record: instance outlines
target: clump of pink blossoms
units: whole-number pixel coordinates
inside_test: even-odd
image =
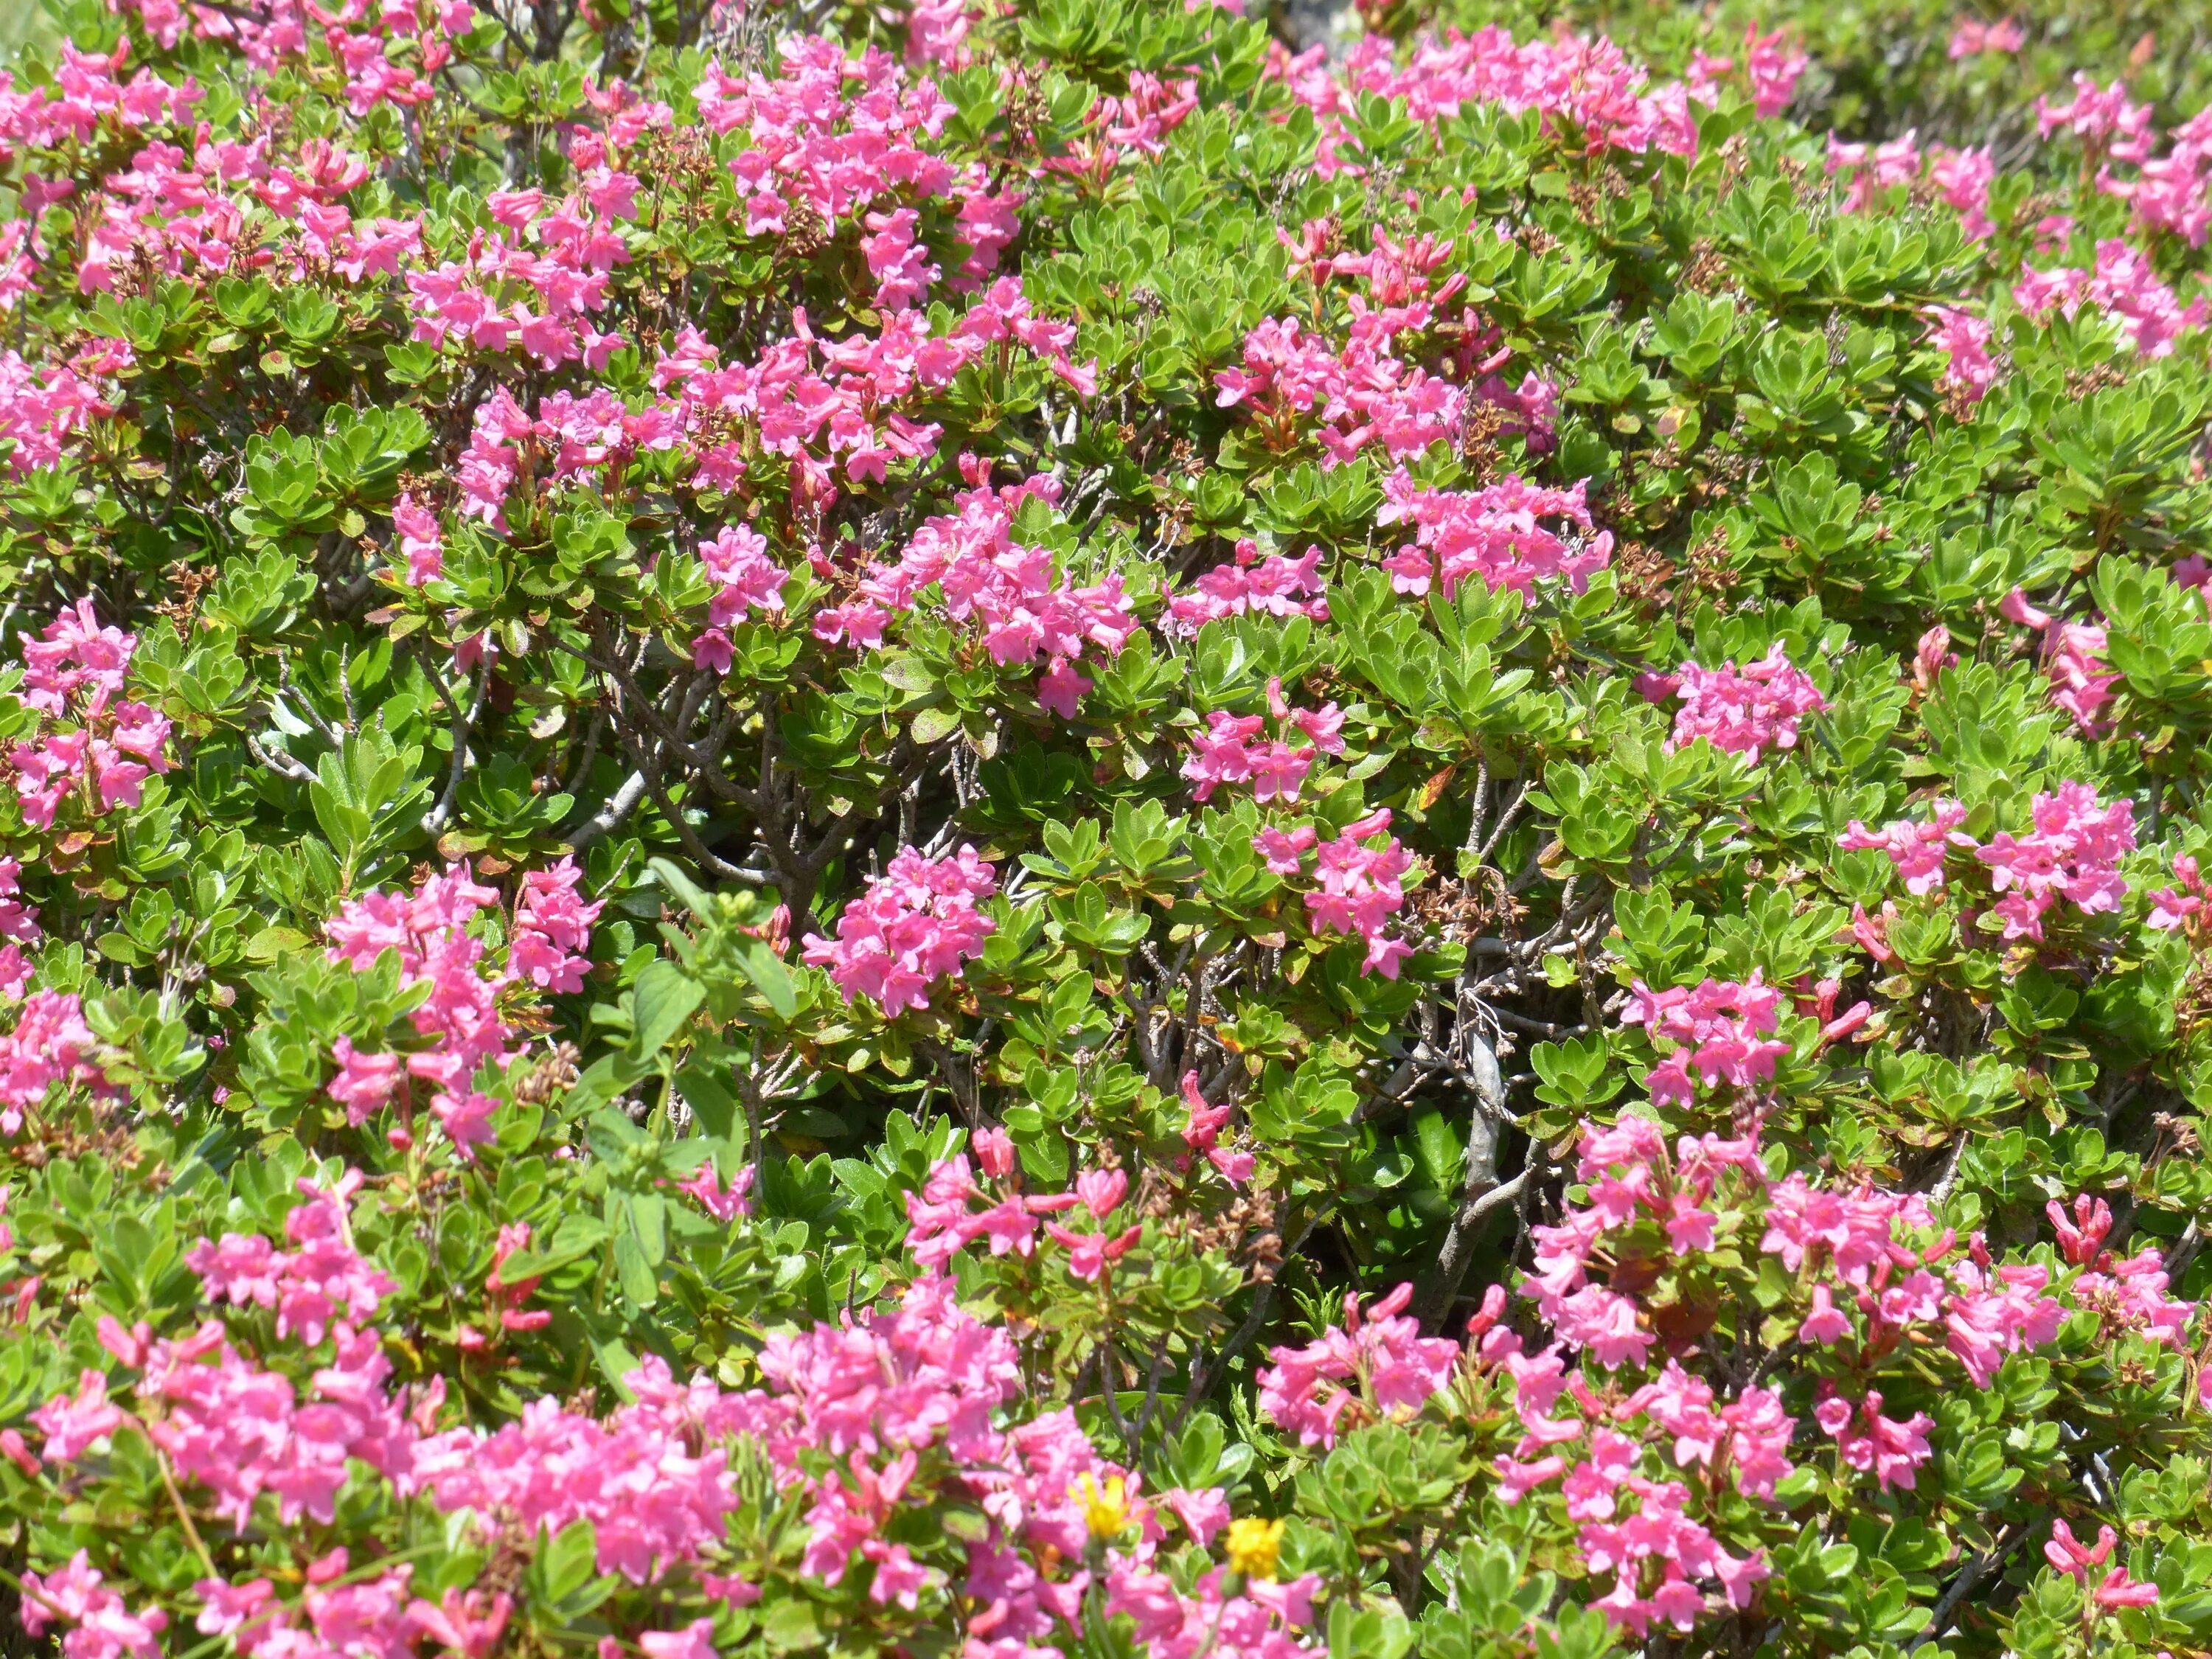
[[[1631,1001],[1620,1016],[1622,1024],[1644,1024],[1652,1037],[1675,1045],[1646,1076],[1646,1086],[1655,1104],[1691,1105],[1695,1100],[1698,1081],[1710,1089],[1722,1084],[1747,1092],[1771,1081],[1778,1060],[1790,1053],[1791,1045],[1776,1037],[1781,1006],[1781,992],[1764,984],[1756,969],[1747,983],[1706,980],[1696,987],[1653,992],[1638,979],[1631,988]]]
[[[2045,635],[2044,653],[2045,672],[2053,687],[2052,701],[2071,715],[2078,729],[2092,738],[2107,735],[2111,727],[2101,718],[2101,711],[2113,698],[2121,677],[2106,665],[2109,634],[2104,626],[2058,620],[2030,603],[2022,589],[2015,587],[1997,606],[2002,616]]]
[[[1203,803],[1223,784],[1251,783],[1256,801],[1296,803],[1304,780],[1319,754],[1342,754],[1344,714],[1333,701],[1317,710],[1292,708],[1285,699],[1279,677],[1267,683],[1267,715],[1236,716],[1218,709],[1208,715],[1207,730],[1193,737],[1193,752],[1184,762],[1181,774],[1194,784],[1194,798]],[[1285,733],[1294,731],[1307,740],[1303,744],[1264,735],[1271,720]]]
[[[100,627],[88,598],[64,611],[36,641],[25,644],[21,701],[43,716],[37,739],[16,743],[9,755],[23,818],[33,830],[52,830],[65,799],[78,799],[87,818],[100,818],[120,806],[139,805],[146,777],[173,769],[168,720],[145,705],[121,698],[137,638],[113,626]]]
[[[1447,1384],[1460,1359],[1460,1346],[1449,1340],[1421,1338],[1419,1321],[1404,1315],[1414,1287],[1403,1283],[1363,1313],[1357,1292],[1344,1298],[1344,1323],[1302,1349],[1279,1346],[1271,1350],[1272,1364],[1260,1373],[1261,1407],[1282,1428],[1297,1435],[1302,1446],[1334,1446],[1345,1413],[1357,1404],[1376,1416],[1412,1414]]]
[[[1754,764],[1766,750],[1788,750],[1796,746],[1801,720],[1829,707],[1808,676],[1789,661],[1784,644],[1777,641],[1766,656],[1738,670],[1732,660],[1710,671],[1693,660],[1685,662],[1675,674],[1640,676],[1637,688],[1654,702],[1675,696],[1681,699],[1669,744],[1678,749],[1703,737],[1724,751],[1743,754]]]
[[[1313,854],[1319,890],[1303,896],[1313,928],[1317,932],[1360,938],[1367,946],[1364,967],[1393,980],[1413,948],[1407,941],[1385,936],[1389,919],[1402,908],[1405,897],[1403,878],[1413,867],[1413,855],[1393,836],[1380,848],[1366,844],[1389,830],[1393,813],[1384,807],[1348,825],[1334,839],[1321,843],[1313,827],[1304,823],[1288,830],[1272,825],[1260,832],[1254,843],[1272,872],[1283,877],[1298,874],[1307,854]]]
[[[1280,617],[1302,615],[1318,621],[1327,619],[1328,610],[1319,571],[1320,550],[1316,548],[1295,561],[1279,554],[1261,556],[1256,543],[1248,538],[1237,542],[1232,562],[1205,572],[1195,580],[1190,591],[1172,596],[1162,627],[1170,636],[1194,637],[1206,623],[1250,613]]]
[[[2127,892],[2118,861],[2136,847],[2132,803],[2124,799],[2102,806],[2089,785],[2070,781],[2033,798],[2030,831],[2022,836],[2006,830],[1981,843],[1957,829],[1967,814],[1956,801],[1936,800],[1929,823],[1896,823],[1875,834],[1855,819],[1838,844],[1846,850],[1869,848],[1885,851],[1917,895],[1944,888],[1943,848],[1952,846],[1970,853],[1986,870],[1999,897],[1991,912],[2001,919],[2005,942],[2044,940],[2044,918],[2061,896],[2086,915],[2118,912]]]
[[[410,1018],[429,1046],[405,1055],[358,1051],[343,1036],[335,1048],[340,1070],[328,1092],[347,1108],[349,1121],[357,1126],[390,1099],[405,1078],[422,1079],[434,1091],[430,1106],[450,1139],[463,1150],[489,1138],[496,1100],[473,1086],[478,1067],[513,1058],[515,1034],[502,1019],[497,1002],[502,990],[520,983],[556,992],[580,991],[589,961],[580,955],[603,902],[585,902],[577,891],[582,873],[566,858],[554,867],[526,874],[502,970],[489,966],[485,941],[469,931],[476,915],[499,904],[498,892],[473,880],[465,862],[426,879],[412,896],[378,891],[347,902],[325,926],[332,958],[365,972],[386,949],[397,951],[404,983],[428,982],[432,993]]]
[[[805,960],[827,969],[846,998],[869,995],[881,1005],[887,1017],[927,1006],[931,988],[979,955],[996,924],[977,908],[977,902],[997,892],[995,870],[965,845],[951,856],[933,860],[910,847],[899,852],[883,875],[871,879],[867,891],[848,905],[838,919],[835,941],[817,935],[805,942]]]
[[[1978,404],[1997,381],[1997,368],[1988,350],[1994,332],[1989,322],[1958,307],[1934,307],[1928,313],[1931,320],[1930,342],[1947,359],[1941,386],[1968,408]]]
[[[1609,563],[1614,541],[1610,532],[1596,532],[1588,507],[1586,479],[1565,490],[1527,483],[1516,477],[1469,492],[1417,487],[1402,470],[1387,481],[1378,524],[1406,523],[1414,527],[1415,542],[1382,562],[1397,592],[1425,595],[1433,583],[1449,599],[1461,582],[1473,576],[1490,590],[1510,589],[1525,593],[1540,580],[1563,579],[1579,593],[1591,574]],[[1563,519],[1566,528],[1556,532],[1538,522],[1542,518]]]
[[[20,895],[21,862],[11,856],[0,856],[0,1001],[12,1001],[23,997],[32,971],[21,947],[43,937],[34,909],[21,902]]]
[[[1086,649],[1109,658],[1117,655],[1139,628],[1117,572],[1092,585],[1066,582],[1051,550],[1014,541],[1014,514],[1031,495],[1048,504],[1059,499],[1058,481],[1042,477],[994,489],[984,480],[984,463],[963,463],[974,487],[956,498],[956,514],[932,518],[923,525],[895,563],[872,563],[862,575],[854,600],[818,614],[814,625],[817,637],[874,647],[894,615],[912,608],[925,588],[937,586],[950,619],[981,628],[983,646],[1000,666],[1045,662],[1035,690],[1042,706],[1070,720],[1093,682],[1078,671]]]
[[[92,1059],[98,1042],[85,1020],[82,1001],[77,994],[49,990],[33,993],[25,1000],[14,1030],[0,1038],[0,1134],[12,1136],[21,1130],[25,1113],[39,1105],[56,1085],[81,1086],[101,1094],[118,1097]]]

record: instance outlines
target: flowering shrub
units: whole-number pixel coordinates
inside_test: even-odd
[[[874,5],[57,3],[0,88],[0,1642],[70,1659],[935,1655],[960,1659],[2189,1654],[2212,1650],[2212,1345],[2203,1113],[2212,1102],[2212,88],[2142,8],[1606,8],[1375,0],[1315,36],[1305,8],[1177,0],[891,0]]]

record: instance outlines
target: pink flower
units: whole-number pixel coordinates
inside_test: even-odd
[[[1104,1220],[1121,1204],[1128,1189],[1129,1182],[1125,1172],[1117,1168],[1109,1170],[1090,1170],[1079,1176],[1075,1184],[1076,1192],[1083,1203],[1097,1219]]]
[[[1709,672],[1692,660],[1681,665],[1677,694],[1681,699],[1670,744],[1678,748],[1703,737],[1722,750],[1744,754],[1756,764],[1764,749],[1792,749],[1797,741],[1799,723],[1807,714],[1825,711],[1828,704],[1809,678],[1790,664],[1778,642],[1765,657],[1738,672],[1731,662]]]
[[[1992,24],[1986,24],[1978,19],[1968,17],[1960,19],[1954,27],[1948,46],[1948,56],[1954,60],[1984,53],[2009,55],[2017,52],[2025,43],[2025,33],[2018,21],[2009,16]]]
[[[406,580],[416,587],[442,574],[442,535],[437,515],[416,506],[410,495],[403,494],[393,507],[393,526],[406,566]]]
[[[1629,1004],[1620,1016],[1623,1025],[1644,1024],[1653,1038],[1674,1046],[1645,1077],[1655,1103],[1693,1100],[1697,1084],[1752,1091],[1772,1079],[1778,1060],[1790,1051],[1790,1045],[1772,1036],[1778,1025],[1781,996],[1754,972],[1749,982],[1706,981],[1693,988],[1677,988],[1655,993],[1639,981],[1632,984]]]
[[[1561,579],[1579,593],[1593,573],[1608,565],[1614,540],[1609,532],[1596,532],[1587,505],[1587,480],[1563,491],[1524,483],[1517,476],[1473,493],[1419,489],[1402,470],[1388,479],[1378,524],[1409,523],[1415,528],[1415,543],[1382,562],[1397,592],[1419,596],[1436,583],[1447,599],[1455,593],[1460,582],[1472,577],[1491,589],[1509,588],[1525,592],[1540,580]],[[1548,531],[1537,521],[1546,516],[1565,520],[1562,532]]]
[[[1832,1295],[1827,1285],[1816,1285],[1813,1289],[1811,1310],[1800,1327],[1798,1334],[1800,1341],[1828,1345],[1846,1340],[1853,1333],[1850,1320],[1834,1307]]]
[[[1878,833],[1869,831],[1862,822],[1853,819],[1838,844],[1844,850],[1879,850],[1887,854],[1905,881],[1908,891],[1918,896],[1943,888],[1945,852],[1967,815],[1966,807],[1956,802],[1941,799],[1933,803],[1929,823],[1894,822]]]
[[[43,1577],[27,1570],[21,1574],[21,1615],[26,1632],[36,1638],[58,1621],[65,1627],[59,1646],[66,1659],[116,1659],[127,1653],[133,1659],[161,1659],[158,1633],[167,1626],[167,1614],[156,1607],[133,1614],[118,1594],[103,1585],[101,1573],[90,1568],[88,1553],[80,1549],[67,1565]]]
[[[689,1181],[677,1184],[677,1189],[694,1200],[713,1218],[726,1224],[750,1213],[751,1206],[749,1195],[755,1172],[750,1164],[740,1169],[726,1188],[714,1164],[710,1160]]]
[[[1383,936],[1389,921],[1404,904],[1403,877],[1413,868],[1413,856],[1394,836],[1380,850],[1365,846],[1365,841],[1389,830],[1391,815],[1386,808],[1347,826],[1335,840],[1319,845],[1316,872],[1320,890],[1305,894],[1304,900],[1315,931],[1356,936],[1366,941],[1364,968],[1395,980],[1400,963],[1413,951],[1406,943]]]
[[[125,1414],[107,1400],[106,1376],[97,1370],[82,1370],[76,1395],[57,1395],[29,1419],[46,1437],[42,1454],[48,1463],[64,1464],[77,1461],[95,1441],[109,1437],[125,1423]]]
[[[326,1087],[329,1096],[345,1107],[349,1126],[358,1127],[386,1103],[396,1090],[405,1068],[405,1057],[396,1054],[360,1054],[347,1037],[340,1036],[333,1047],[333,1056],[339,1063],[340,1071]]]
[[[900,851],[884,875],[871,880],[866,894],[849,903],[839,919],[835,942],[817,936],[806,942],[805,960],[825,967],[848,999],[864,994],[877,999],[888,1016],[927,1006],[929,988],[979,955],[996,923],[976,909],[976,901],[996,892],[995,872],[968,846],[953,856],[931,861],[910,848]]]
[[[1838,1441],[1839,1453],[1847,1467],[1875,1474],[1878,1488],[1914,1489],[1917,1470],[1932,1454],[1926,1433],[1936,1425],[1923,1413],[1901,1421],[1881,1415],[1881,1395],[1870,1390],[1856,1411],[1838,1395],[1825,1393],[1814,1415],[1825,1431]]]
[[[715,1650],[712,1641],[713,1620],[702,1617],[677,1632],[648,1631],[639,1635],[638,1644],[649,1659],[713,1659]]]
[[[1370,1307],[1364,1320],[1356,1294],[1345,1298],[1345,1324],[1304,1348],[1275,1347],[1260,1377],[1261,1409],[1304,1445],[1333,1445],[1342,1415],[1354,1402],[1347,1383],[1359,1384],[1370,1407],[1384,1416],[1413,1414],[1448,1382],[1457,1364],[1460,1350],[1448,1340],[1420,1338],[1418,1322],[1401,1312],[1411,1300],[1413,1286],[1406,1283]]]

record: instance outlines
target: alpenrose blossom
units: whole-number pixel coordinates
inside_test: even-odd
[[[835,939],[817,935],[805,942],[805,960],[826,969],[848,1000],[865,994],[879,1003],[887,1017],[927,1006],[931,988],[979,955],[996,924],[977,908],[977,902],[997,892],[995,870],[966,845],[953,855],[932,860],[912,848],[903,848],[838,918]]]
[[[1955,847],[1985,871],[1996,897],[1989,912],[1998,919],[2004,943],[2044,943],[2045,918],[2062,896],[2084,915],[2118,912],[2128,890],[2118,863],[2136,846],[2132,803],[2124,799],[2102,805],[2089,785],[2067,781],[2054,791],[2037,793],[2032,803],[2030,830],[2023,836],[2003,830],[1981,843],[1955,827],[1965,821],[1966,811],[1955,802],[1936,800],[1928,823],[1894,823],[1876,835],[1855,819],[1838,844],[1846,849],[1872,848],[1885,851],[1915,893],[1936,891],[1946,885],[1942,849]]]
[[[1302,615],[1320,622],[1328,619],[1328,610],[1319,571],[1322,550],[1314,548],[1295,561],[1278,553],[1261,557],[1256,541],[1243,538],[1235,544],[1232,562],[1215,567],[1196,577],[1189,592],[1173,594],[1160,627],[1171,637],[1194,637],[1206,623],[1250,613],[1280,617]]]
[[[1698,137],[1689,100],[1717,103],[1717,77],[1735,69],[1729,58],[1707,58],[1693,83],[1643,91],[1647,76],[1608,39],[1563,36],[1517,44],[1503,27],[1489,26],[1468,34],[1455,30],[1421,38],[1402,63],[1386,34],[1364,35],[1339,72],[1328,68],[1328,52],[1319,45],[1293,58],[1279,46],[1270,58],[1269,71],[1314,113],[1322,130],[1317,169],[1324,177],[1363,170],[1344,153],[1352,148],[1346,118],[1362,93],[1402,100],[1413,118],[1430,124],[1449,119],[1468,105],[1497,103],[1513,112],[1536,110],[1549,127],[1573,135],[1592,156],[1612,150],[1694,156]],[[1809,58],[1789,46],[1781,30],[1761,35],[1755,27],[1747,31],[1744,75],[1755,114],[1769,119],[1788,108]]]
[[[1705,980],[1695,988],[1674,988],[1655,993],[1639,980],[1632,984],[1629,1003],[1620,1016],[1622,1025],[1643,1024],[1655,1042],[1669,1045],[1660,1063],[1646,1074],[1645,1085],[1655,1105],[1693,1105],[1700,1084],[1708,1090],[1724,1085],[1745,1094],[1754,1093],[1773,1079],[1777,1061],[1790,1054],[1791,1044],[1775,1036],[1782,1006],[1779,990],[1765,985],[1756,969],[1746,984]]]
[[[813,628],[817,638],[871,648],[880,646],[893,616],[912,609],[926,590],[934,588],[950,621],[980,630],[984,649],[1000,667],[1045,663],[1034,690],[1041,705],[1063,719],[1074,719],[1092,681],[1079,671],[1087,651],[1109,659],[1119,653],[1139,628],[1117,572],[1092,585],[1069,583],[1051,551],[1014,540],[1014,514],[1031,497],[1049,506],[1060,497],[1059,481],[1043,477],[994,489],[988,482],[988,464],[963,456],[963,470],[973,486],[956,497],[956,512],[927,520],[895,562],[874,562],[861,573],[853,600],[818,613]]]
[[[1742,1608],[1769,1570],[1758,1549],[1734,1555],[1720,1543],[1721,1512],[1698,1469],[1760,1504],[1818,1443],[1799,1443],[1806,1418],[1833,1444],[1841,1470],[1909,1491],[1935,1449],[1927,1412],[1889,1409],[1887,1395],[1933,1400],[1917,1367],[1944,1355],[1976,1386],[1986,1388],[2006,1357],[2047,1346],[2072,1311],[2094,1311],[2104,1340],[2138,1340],[2176,1352],[2186,1346],[2197,1310],[2166,1297],[2166,1278],[2155,1249],[2121,1260],[2102,1248],[2110,1211],[2084,1197],[2070,1216],[2051,1204],[2068,1267],[1995,1261],[1979,1234],[1961,1243],[1923,1197],[1771,1173],[1755,1121],[1741,1137],[1680,1136],[1670,1156],[1657,1123],[1628,1115],[1610,1127],[1584,1127],[1575,1172],[1589,1194],[1556,1224],[1535,1226],[1536,1270],[1522,1285],[1554,1339],[1540,1350],[1498,1324],[1503,1297],[1489,1300],[1469,1328],[1476,1365],[1509,1378],[1523,1437],[1498,1468],[1509,1502],[1559,1481],[1591,1570],[1617,1571],[1613,1591],[1593,1603],[1637,1634],[1663,1623],[1686,1631],[1710,1603],[1699,1581],[1716,1583],[1727,1605]],[[1776,1258],[1808,1304],[1791,1364],[1756,1367],[1778,1386],[1745,1382],[1751,1367],[1701,1377],[1711,1352],[1661,1305],[1704,1271],[1750,1274],[1747,1267],[1700,1268],[1715,1252],[1753,1251]],[[1790,1392],[1803,1392],[1802,1419],[1781,1403]],[[1650,1265],[1672,1260],[1676,1271],[1657,1276]]]
[[[1349,1423],[1406,1418],[1430,1408],[1461,1374],[1497,1379],[1520,1423],[1521,1438],[1496,1468],[1500,1497],[1512,1504],[1557,1484],[1589,1571],[1614,1577],[1613,1589],[1591,1602],[1638,1637],[1662,1624],[1686,1632],[1715,1606],[1746,1608],[1771,1570],[1759,1546],[1732,1552],[1723,1535],[1744,1522],[1718,1501],[1718,1484],[1761,1505],[1819,1443],[1799,1441],[1808,1423],[1833,1445],[1839,1468],[1886,1488],[1912,1490],[1935,1449],[1930,1414],[1888,1410],[1884,1389],[1928,1397],[1908,1353],[1947,1356],[1975,1386],[1986,1389],[2006,1357],[2049,1346],[2070,1312],[2094,1311],[2106,1341],[2133,1338],[2175,1351],[2186,1347],[2197,1309],[2169,1299],[2157,1250],[2120,1260],[2102,1247],[2112,1218],[2100,1200],[2049,1207],[2068,1267],[1995,1263],[1979,1234],[1962,1244],[1922,1196],[1772,1176],[1753,1125],[1742,1137],[1680,1136],[1671,1155],[1657,1123],[1632,1115],[1583,1130],[1576,1173],[1589,1194],[1557,1224],[1535,1226],[1536,1269],[1522,1285],[1550,1332],[1541,1348],[1504,1325],[1504,1288],[1492,1286],[1460,1344],[1419,1336],[1403,1285],[1362,1316],[1357,1297],[1346,1297],[1345,1324],[1304,1348],[1277,1347],[1261,1378],[1262,1409],[1305,1447],[1333,1446]],[[1776,1258],[1808,1309],[1795,1335],[1800,1369],[1727,1366],[1727,1382],[1700,1374],[1711,1354],[1655,1301],[1701,1272],[1744,1273],[1733,1251],[1747,1248]],[[1784,1407],[1784,1389],[1805,1394],[1802,1417]],[[1480,1395],[1451,1394],[1447,1419]],[[1647,1264],[1672,1259],[1678,1273],[1661,1276]]]
[[[13,1029],[0,1038],[0,1136],[12,1137],[21,1131],[27,1115],[37,1109],[57,1086],[82,1088],[107,1099],[119,1097],[97,1064],[98,1041],[85,1020],[82,1001],[76,993],[45,990],[30,993],[22,1004]]]
[[[429,986],[429,994],[410,1018],[427,1045],[401,1056],[363,1052],[342,1036],[332,1051],[340,1069],[326,1091],[346,1108],[349,1124],[359,1125],[414,1079],[428,1085],[430,1109],[462,1155],[491,1135],[490,1119],[499,1103],[475,1085],[480,1067],[504,1064],[520,1051],[520,1035],[499,1008],[501,995],[526,987],[555,992],[579,991],[590,962],[582,954],[604,902],[586,902],[578,893],[582,872],[566,858],[550,868],[526,872],[502,967],[493,965],[484,939],[471,930],[477,915],[499,905],[498,891],[475,881],[466,861],[424,878],[413,896],[375,891],[346,902],[325,926],[331,958],[366,972],[386,950],[397,952],[403,984]]]
[[[1654,702],[1678,697],[1680,703],[1668,744],[1671,750],[1703,738],[1725,751],[1741,754],[1756,765],[1765,750],[1795,748],[1803,719],[1827,709],[1826,701],[1808,677],[1789,660],[1784,644],[1777,642],[1765,657],[1740,669],[1731,661],[1710,671],[1691,659],[1673,674],[1640,676],[1637,689]]]
[[[1363,1312],[1358,1295],[1348,1292],[1344,1300],[1344,1323],[1304,1348],[1278,1346],[1271,1350],[1272,1364],[1260,1374],[1261,1407],[1304,1445],[1334,1445],[1346,1412],[1358,1408],[1363,1415],[1385,1416],[1415,1413],[1447,1382],[1460,1360],[1460,1346],[1448,1340],[1422,1338],[1418,1321],[1404,1316],[1414,1287],[1404,1283]]]
[[[98,623],[92,599],[86,598],[64,609],[38,640],[24,645],[21,701],[42,716],[35,740],[17,741],[9,754],[23,820],[35,830],[52,830],[65,803],[73,803],[86,819],[98,819],[118,809],[140,805],[147,777],[173,769],[170,720],[149,707],[123,698],[129,664],[137,644],[136,637]]]
[[[1413,543],[1382,562],[1396,592],[1419,597],[1435,585],[1446,599],[1453,597],[1460,583],[1472,576],[1488,588],[1527,592],[1540,580],[1563,579],[1573,591],[1583,592],[1591,574],[1608,565],[1613,544],[1612,533],[1595,530],[1587,502],[1587,479],[1563,490],[1525,483],[1516,476],[1472,492],[1421,488],[1401,470],[1387,480],[1378,524],[1409,524],[1416,532]],[[1540,518],[1562,518],[1565,530],[1556,532],[1538,522]]]

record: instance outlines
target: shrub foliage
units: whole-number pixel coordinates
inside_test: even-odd
[[[870,1654],[1038,1659],[2195,1653],[2212,1650],[2212,1322],[2197,1308],[2212,1067],[2212,499],[2204,260],[2212,143],[2186,8],[1679,9],[1370,5],[1322,46],[1212,0],[919,0],[781,8],[679,0],[66,0],[0,93],[0,1571],[19,1641],[81,1659]]]

